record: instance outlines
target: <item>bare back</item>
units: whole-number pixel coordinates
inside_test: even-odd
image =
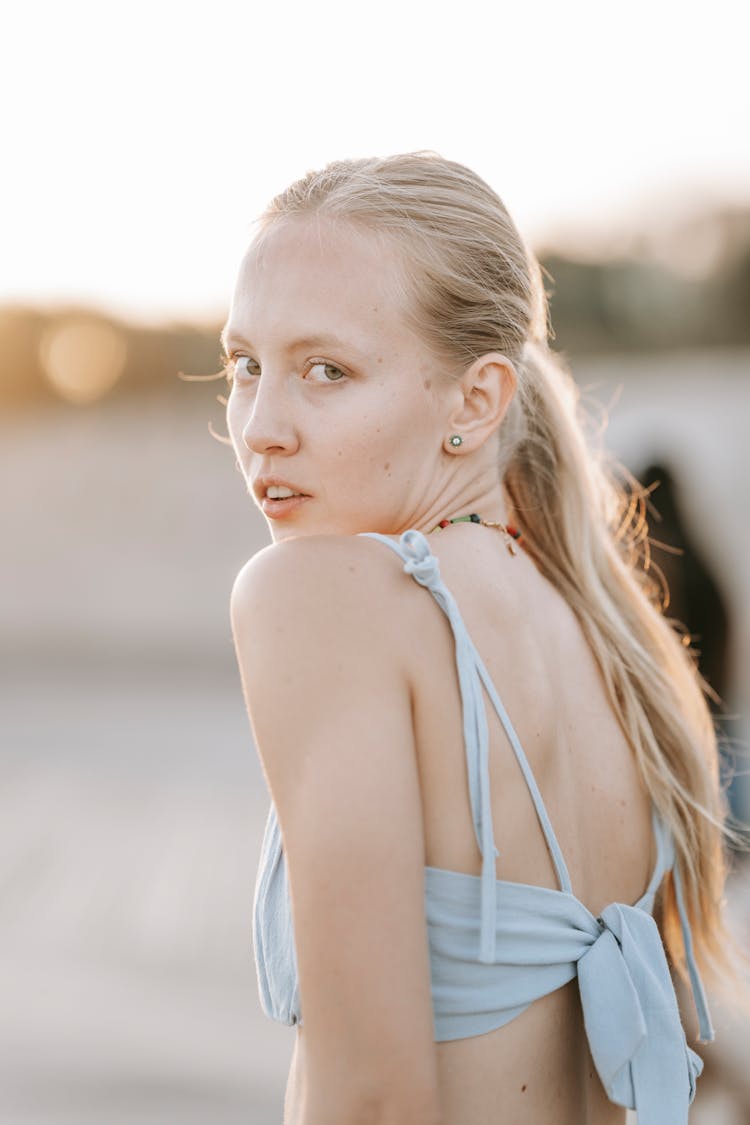
[[[640,782],[633,756],[605,695],[605,688],[579,623],[565,601],[522,550],[512,557],[494,531],[469,526],[431,537],[431,548],[440,560],[441,575],[457,601],[468,630],[501,696],[528,758],[568,865],[575,893],[595,915],[610,901],[635,902],[645,889],[654,860],[649,799]],[[502,1121],[610,1124],[624,1120],[624,1111],[608,1101],[595,1073],[583,1028],[575,981],[535,1003],[514,1021],[488,1034],[437,1044],[445,1125],[490,1125]],[[414,598],[412,639],[416,683],[414,715],[425,824],[426,863],[474,875],[480,872],[481,860],[472,825],[462,744],[461,707],[450,627],[430,598]],[[556,888],[553,865],[527,788],[498,717],[490,707],[490,771],[498,878]]]

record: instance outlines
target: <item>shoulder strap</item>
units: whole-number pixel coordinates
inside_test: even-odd
[[[411,529],[402,534],[399,541],[377,533],[361,533],[382,542],[400,557],[404,564],[404,571],[429,590],[449,621],[454,635],[457,666],[462,703],[464,739],[472,814],[477,841],[482,855],[481,898],[480,962],[495,963],[496,889],[495,859],[499,854],[495,845],[491,811],[487,720],[482,688],[483,683],[507,734],[528,786],[552,857],[561,889],[572,894],[568,871],[534,778],[515,731],[484,666],[470,638],[455,601],[440,577],[438,560],[431,552],[426,539],[421,532]]]
[[[533,801],[537,815],[550,851],[560,884],[561,890],[572,894],[572,886],[567,867],[536,781],[527,758],[500,698],[485,666],[478,653],[474,649],[477,669],[491,701],[505,729]]]
[[[679,916],[687,969],[699,1024],[699,1039],[706,1043],[715,1039],[707,1001],[695,958],[690,924],[684,900],[682,880],[679,867],[676,861],[674,839],[670,828],[654,806],[652,806],[652,820],[657,846],[657,859],[648,889],[643,897],[647,901],[650,911],[656,891],[666,873],[671,871],[674,884],[676,904]]]
[[[693,946],[691,929],[684,899],[682,880],[679,866],[676,861],[672,867],[672,874],[678,911],[680,919],[685,956],[693,997],[699,1022],[699,1037],[702,1042],[709,1042],[715,1038],[703,985],[696,964]]]

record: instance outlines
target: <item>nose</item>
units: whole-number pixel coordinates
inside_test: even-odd
[[[262,378],[253,401],[251,411],[242,431],[242,439],[245,446],[252,452],[259,454],[271,452],[286,454],[295,452],[299,445],[299,441],[290,402],[278,385],[272,386],[269,378],[264,388]]]

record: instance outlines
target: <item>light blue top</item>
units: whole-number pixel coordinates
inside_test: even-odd
[[[666,871],[672,870],[690,978],[703,1042],[713,1039],[713,1030],[696,964],[671,833],[654,809],[653,822],[657,848],[656,864],[646,893],[633,905],[611,903],[597,919],[574,895],[568,871],[531,769],[507,713],[468,634],[455,601],[440,577],[438,563],[421,531],[405,531],[398,542],[378,533],[364,533],[384,543],[402,558],[405,572],[430,591],[452,625],[463,710],[463,724],[472,816],[483,863],[481,876],[425,866],[425,908],[429,945],[435,1042],[482,1034],[507,1023],[536,1001],[577,976],[586,1032],[597,1071],[611,1101],[637,1111],[639,1125],[685,1125],[703,1062],[686,1042],[662,941],[652,914],[654,896]],[[496,879],[488,761],[488,731],[483,688],[497,711],[525,778],[557,873],[560,890]],[[302,1024],[293,929],[286,870],[276,809],[271,801],[263,842],[253,904],[253,939],[261,1002],[266,1016],[286,1024]]]

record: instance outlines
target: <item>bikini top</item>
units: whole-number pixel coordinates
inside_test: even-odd
[[[440,577],[438,562],[421,531],[405,531],[398,542],[378,533],[362,533],[385,544],[401,558],[406,573],[428,589],[446,616],[453,630],[463,715],[463,726],[472,818],[483,865],[479,876],[426,865],[424,888],[435,1042],[483,1034],[510,1022],[536,1000],[577,977],[586,1032],[595,1065],[610,1101],[637,1111],[638,1125],[685,1125],[703,1062],[686,1042],[662,940],[652,914],[655,894],[666,872],[672,870],[689,976],[703,1042],[713,1039],[710,1015],[694,958],[690,927],[670,830],[653,809],[653,824],[657,848],[656,864],[644,895],[634,904],[611,903],[595,918],[573,892],[568,870],[530,766],[512,724],[464,624],[455,601]],[[496,879],[488,761],[488,730],[483,687],[500,718],[525,779],[554,864],[559,890]],[[253,904],[253,943],[262,1009],[268,1017],[288,1025],[303,1025],[288,880],[276,810],[272,800],[264,832]]]

